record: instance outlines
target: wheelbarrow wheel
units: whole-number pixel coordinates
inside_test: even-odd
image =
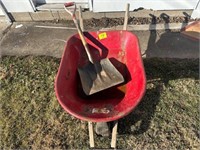
[[[105,122],[97,122],[95,128],[95,130],[96,134],[104,137],[109,137],[111,132],[110,131],[109,123]]]

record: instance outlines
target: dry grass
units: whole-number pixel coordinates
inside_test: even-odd
[[[0,149],[89,149],[87,123],[79,120],[67,114],[57,102],[54,92],[54,80],[59,64],[59,59],[47,57],[34,57],[30,56],[24,57],[11,57],[7,56],[2,58],[0,69],[1,91],[0,90],[1,116],[0,122],[1,128],[1,138]],[[142,101],[136,109],[128,116],[120,120],[119,125],[118,148],[127,149],[133,148],[136,149],[196,149],[200,146],[199,127],[200,123],[199,118],[199,64],[198,60],[145,59],[144,63],[147,76],[147,91]],[[95,137],[96,146],[100,148],[109,148],[110,138]]]

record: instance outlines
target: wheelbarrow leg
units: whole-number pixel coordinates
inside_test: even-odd
[[[117,136],[118,121],[114,121],[114,125],[112,131],[111,147],[112,148],[116,148]],[[93,148],[95,147],[94,140],[94,136],[93,123],[92,122],[88,122],[89,135],[89,139],[90,147]]]
[[[93,148],[94,148],[94,137],[93,124],[92,122],[88,122],[89,135],[90,147]]]
[[[117,136],[117,135],[118,121],[114,121],[114,125],[112,131],[112,135],[111,144],[111,148],[116,148]]]

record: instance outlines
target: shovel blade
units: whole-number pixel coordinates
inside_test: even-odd
[[[120,72],[115,68],[108,58],[104,58],[106,59],[103,59],[99,62],[93,63],[95,64],[90,63],[81,68],[78,68],[78,70],[80,77],[82,85],[83,91],[84,91],[86,95],[90,95],[106,89],[112,87],[121,83],[124,82],[124,79]]]

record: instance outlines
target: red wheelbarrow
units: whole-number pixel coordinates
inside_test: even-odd
[[[99,31],[95,32],[85,32],[84,35],[89,46],[92,55],[95,60],[102,59],[108,57],[112,63],[123,76],[125,78],[125,82],[121,84],[89,96],[86,96],[83,91],[81,86],[80,79],[77,69],[79,65],[80,66],[85,64],[87,60],[84,48],[78,34],[73,35],[68,41],[65,48],[57,75],[55,83],[55,89],[57,98],[62,107],[70,114],[82,120],[90,122],[105,122],[114,121],[119,119],[125,116],[131,112],[135,108],[142,98],[144,94],[146,87],[146,78],[140,51],[137,37],[130,32],[126,31]]]

